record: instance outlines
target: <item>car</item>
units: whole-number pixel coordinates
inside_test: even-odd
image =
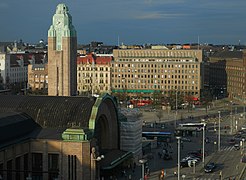
[[[181,161],[192,161],[199,162],[201,160],[199,158],[190,156],[188,156],[184,157]]]
[[[181,160],[180,162],[180,166],[181,168],[186,167],[188,167],[188,160]]]
[[[239,144],[235,144],[234,147],[235,150],[240,150],[240,145]]]
[[[240,141],[242,137],[241,134],[236,134],[233,139],[237,140],[235,141]]]
[[[215,163],[211,162],[209,163],[204,167],[204,171],[207,173],[213,172],[216,167]]]
[[[199,162],[198,161],[192,160],[188,160],[188,165],[189,167],[193,167],[194,165],[197,166],[195,165]]]
[[[234,139],[230,139],[229,142],[229,144],[233,145],[236,144],[236,140]]]
[[[200,157],[198,158],[202,157],[202,153],[201,153],[197,151],[192,151],[188,153],[188,156],[191,156]]]

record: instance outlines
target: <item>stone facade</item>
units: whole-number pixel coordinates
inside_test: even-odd
[[[244,52],[243,55],[243,59],[235,59],[227,60],[226,64],[227,82],[227,87],[228,95],[231,99],[235,100],[242,101],[245,99],[246,87],[246,52]]]
[[[81,94],[88,94],[98,95],[104,93],[111,93],[111,65],[112,57],[96,57],[98,56],[91,54],[89,54],[85,56],[81,56],[77,58],[77,85],[78,93]]]
[[[90,179],[90,175],[91,171],[90,166],[91,166],[90,157],[90,145],[89,141],[79,142],[68,142],[60,140],[37,139],[35,140],[31,140],[27,142],[24,142],[0,151],[0,167],[1,176],[4,177],[8,176],[8,178],[24,180],[29,176],[33,177],[42,177],[42,179],[50,179],[54,178],[69,179]],[[16,172],[8,175],[6,171],[1,171],[5,169],[10,170],[16,170]],[[37,165],[41,166],[39,173],[35,172],[36,167]],[[52,155],[56,155],[57,159],[52,158]],[[38,157],[40,157],[42,161],[38,161]]]
[[[131,96],[136,96],[137,93],[148,94],[145,96],[151,96],[155,91],[162,92],[165,94],[168,94],[174,91],[184,95],[191,95],[199,98],[201,89],[203,89],[203,79],[201,71],[203,58],[203,50],[173,50],[141,49],[115,49],[113,53],[114,59],[112,63],[112,92],[116,93],[125,91]]]
[[[28,67],[28,85],[30,89],[34,90],[38,90],[47,89],[48,85],[48,65],[46,64],[29,64]]]
[[[77,42],[76,31],[72,24],[72,18],[68,11],[67,5],[62,4],[58,4],[55,15],[53,17],[53,23],[50,27],[48,34],[48,75],[49,73],[48,79],[49,83],[48,88],[48,95],[53,96],[69,96],[77,94],[77,81],[76,68],[77,46]]]

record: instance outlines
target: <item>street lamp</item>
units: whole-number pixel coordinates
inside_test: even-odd
[[[177,98],[177,88],[176,90],[176,110],[175,114],[176,112],[175,117],[175,127],[176,129],[177,117],[177,111],[178,107]]]
[[[245,138],[242,138],[242,153],[240,154],[244,154],[244,146]]]
[[[178,180],[180,180],[180,141],[181,137],[176,137],[176,138],[178,141]]]
[[[205,164],[205,128],[206,124],[204,119],[202,119],[203,129],[203,160],[202,158],[203,164],[203,168]]]
[[[142,166],[142,180],[144,180],[144,166],[147,161],[146,159],[140,159],[139,162]]]
[[[219,117],[219,121],[218,134],[218,151],[220,151],[220,129],[221,131],[220,124],[220,117],[221,119],[220,111],[218,111]]]
[[[243,105],[244,119],[244,124],[245,122],[245,92],[243,92]]]
[[[100,179],[100,173],[99,160],[100,162],[103,158],[104,160],[104,155],[101,155],[97,156],[96,148],[94,147],[92,147],[91,152],[91,166],[92,164],[91,171],[91,180],[95,180],[96,178],[96,174],[97,176],[97,178]],[[97,164],[96,166],[96,162],[98,162]],[[98,171],[95,171],[96,170]]]
[[[232,106],[233,102],[231,101],[230,100],[231,104],[231,110],[230,114],[231,118],[230,117],[231,121],[231,135],[233,132],[233,119],[232,114],[233,116],[232,110]]]

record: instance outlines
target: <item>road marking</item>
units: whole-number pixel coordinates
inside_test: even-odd
[[[221,151],[231,151],[235,148],[232,146],[222,146],[221,149]]]

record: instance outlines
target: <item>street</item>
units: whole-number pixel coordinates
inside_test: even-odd
[[[243,107],[237,107],[237,113],[232,117],[230,113],[231,109],[229,108],[225,109],[224,104],[214,108],[207,112],[204,109],[203,111],[195,110],[191,112],[182,112],[183,119],[182,123],[191,122],[201,122],[201,120],[205,115],[209,115],[209,117],[214,117],[207,120],[207,124],[206,137],[208,137],[210,141],[209,143],[205,143],[205,151],[207,156],[205,158],[205,165],[209,162],[214,162],[216,165],[214,172],[208,173],[204,173],[203,163],[199,162],[196,167],[189,167],[181,168],[180,173],[180,177],[183,179],[220,179],[239,178],[241,175],[241,179],[246,178],[246,176],[244,172],[245,164],[240,161],[242,156],[241,154],[242,150],[235,150],[233,145],[229,144],[229,141],[240,127],[244,124],[241,114],[239,112],[243,111]],[[173,141],[170,145],[173,151],[172,156],[173,160],[164,160],[158,157],[158,152],[162,151],[163,146],[156,149],[152,149],[153,159],[148,160],[148,165],[150,169],[150,174],[149,179],[158,179],[162,168],[164,168],[165,172],[165,179],[177,179],[173,172],[177,172],[177,142],[174,136]],[[202,149],[202,133],[199,133],[197,137],[189,137],[191,140],[191,142],[184,142],[180,152],[181,156],[181,159],[186,156],[189,151],[192,151]],[[170,113],[160,121],[165,123],[165,130],[173,132],[175,128],[174,125],[175,117],[175,113]],[[152,112],[147,113],[143,112],[143,120],[147,122],[158,122],[158,119],[154,117],[156,113]],[[220,150],[218,153],[218,110],[221,111],[221,137]],[[177,118],[177,123],[182,121],[178,118]],[[223,127],[230,127],[233,129],[226,129]],[[235,123],[237,118],[239,123]],[[182,116],[179,112],[178,117]],[[235,118],[233,122],[231,118]],[[188,118],[192,116],[192,119]]]

